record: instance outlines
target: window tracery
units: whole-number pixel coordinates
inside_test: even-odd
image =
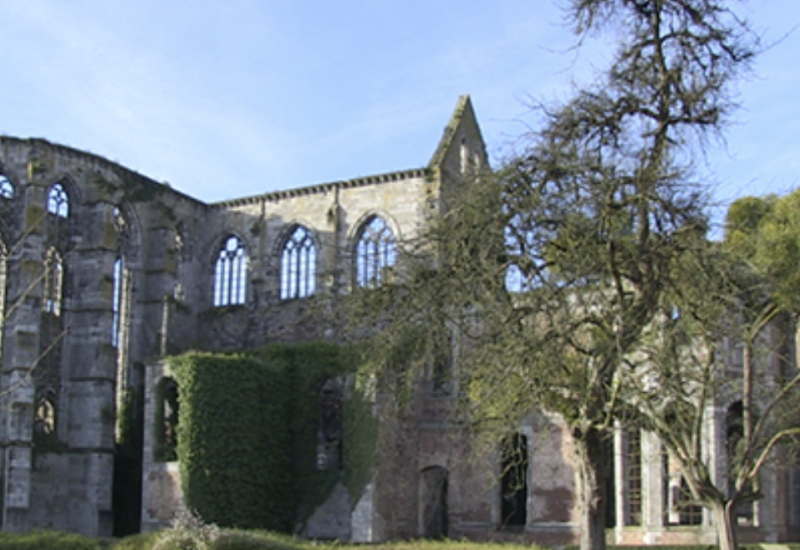
[[[243,242],[237,236],[230,236],[220,251],[216,262],[214,288],[214,306],[218,307],[244,304],[246,296],[248,258]]]
[[[315,290],[316,266],[316,259],[317,253],[315,244],[309,231],[301,226],[297,226],[285,243],[281,254],[280,297],[283,300],[308,297],[314,294]]]
[[[7,177],[0,171],[0,198],[5,199],[12,199],[15,193],[15,189],[13,185]]]
[[[50,189],[48,196],[47,207],[48,212],[58,217],[66,219],[69,214],[69,196],[61,183],[55,183]]]
[[[394,266],[396,260],[395,239],[390,227],[380,216],[374,216],[362,227],[356,246],[356,282],[361,287],[374,287],[381,285],[386,270]]]

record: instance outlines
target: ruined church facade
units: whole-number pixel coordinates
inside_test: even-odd
[[[124,430],[119,414],[134,394],[142,394],[143,434],[141,477],[132,484],[142,491],[137,521],[145,531],[166,526],[182,506],[178,462],[158,457],[154,419],[170,373],[161,358],[191,349],[237,350],[279,341],[336,340],[335,325],[307,314],[307,298],[324,295],[332,303],[355,285],[379,282],[396,260],[391,243],[413,238],[443,209],[448,193],[457,193],[459,178],[487,166],[485,147],[469,98],[462,97],[428,166],[208,204],[98,156],[37,139],[0,138],[0,362],[0,529],[14,531],[44,528],[107,536],[115,531],[114,466],[120,460],[115,445]],[[558,418],[533,414],[509,441],[525,459],[507,468],[501,452],[478,459],[470,455],[469,444],[449,423],[452,395],[421,380],[417,397],[403,415],[383,421],[380,429],[383,451],[372,481],[356,501],[335,492],[301,529],[309,536],[370,542],[402,537],[439,536],[483,538],[520,538],[558,545],[576,541],[578,520],[569,436]],[[608,536],[621,543],[713,542],[713,527],[706,511],[678,507],[681,480],[650,435],[618,433],[614,442],[614,503]],[[800,529],[800,479],[794,471],[772,467],[761,476],[765,499],[740,516],[746,537],[776,541],[794,538]],[[733,403],[721,403],[708,432],[709,463],[720,476],[725,458],[725,416]]]

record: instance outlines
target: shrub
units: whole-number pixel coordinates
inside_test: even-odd
[[[40,531],[42,532],[20,533],[21,534],[0,532],[0,546],[5,550],[101,550],[102,547],[99,541],[75,534],[60,533],[51,531]]]
[[[344,406],[345,421],[353,425],[342,434],[346,462],[344,470],[317,468],[317,445],[321,418],[320,391],[326,380],[356,370],[355,353],[334,344],[317,342],[294,345],[273,344],[250,352],[228,353],[190,353],[169,359],[179,388],[180,417],[177,449],[186,504],[205,520],[224,527],[269,529],[288,532],[301,523],[325,500],[337,482],[344,481],[353,494],[358,495],[370,476],[376,429],[371,410],[355,387]]]

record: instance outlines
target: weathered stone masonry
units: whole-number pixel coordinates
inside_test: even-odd
[[[462,99],[434,166],[208,205],[97,156],[37,139],[0,138],[0,214],[0,277],[5,299],[2,338],[2,400],[0,434],[2,493],[2,529],[16,531],[42,527],[105,535],[112,532],[112,477],[117,409],[126,393],[143,386],[146,360],[191,348],[232,349],[259,345],[270,341],[333,337],[326,327],[296,322],[303,300],[280,300],[281,249],[297,228],[303,228],[314,247],[313,293],[337,294],[352,285],[353,267],[352,243],[367,222],[379,215],[397,239],[414,235],[428,215],[437,213],[443,171],[459,169],[469,141],[471,162],[485,162],[484,148],[467,98]],[[228,238],[238,238],[246,255],[244,303],[214,308],[215,263]]]
[[[154,529],[167,525],[182,504],[178,464],[165,454],[153,426],[170,376],[162,357],[191,349],[236,350],[269,343],[337,338],[335,300],[356,284],[376,284],[392,274],[392,242],[415,237],[430,219],[440,214],[463,176],[487,166],[485,147],[468,97],[462,97],[428,166],[211,204],[204,203],[101,157],[38,139],[0,138],[0,456],[0,528],[10,531],[50,528],[103,536],[112,534],[115,514],[112,498],[115,443],[122,428],[119,413],[124,403],[133,403],[144,427],[139,490],[124,496],[141,505],[141,529]],[[357,503],[337,489],[304,527],[306,535],[367,541],[420,536],[518,538],[561,544],[576,541],[577,521],[570,437],[559,418],[532,414],[513,441],[525,457],[521,495],[503,498],[502,452],[475,458],[468,442],[449,421],[453,389],[444,392],[431,380],[420,380],[416,399],[398,416],[382,419],[374,477]],[[709,515],[678,514],[671,506],[681,480],[663,462],[660,446],[649,434],[618,434],[615,440],[615,528],[608,533],[621,543],[714,542]],[[800,475],[773,467],[761,477],[767,498],[754,507],[744,536],[778,541],[796,537],[800,528]],[[708,458],[713,475],[722,476],[725,418],[732,404],[722,399],[708,428]],[[331,317],[306,314],[310,295],[329,297]],[[775,352],[762,358],[771,371],[781,371]]]

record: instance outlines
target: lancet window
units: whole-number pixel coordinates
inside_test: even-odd
[[[63,279],[64,271],[62,259],[55,249],[50,249],[45,260],[44,287],[42,307],[45,312],[52,314],[56,316],[60,316],[62,309],[63,287]]]
[[[281,255],[280,298],[283,300],[308,297],[314,294],[315,290],[316,266],[317,250],[310,232],[302,226],[297,226],[285,243]]]
[[[120,257],[115,260],[113,267],[112,280],[112,327],[111,342],[114,347],[119,347],[121,324],[121,317],[122,297],[124,266],[123,259]]]

